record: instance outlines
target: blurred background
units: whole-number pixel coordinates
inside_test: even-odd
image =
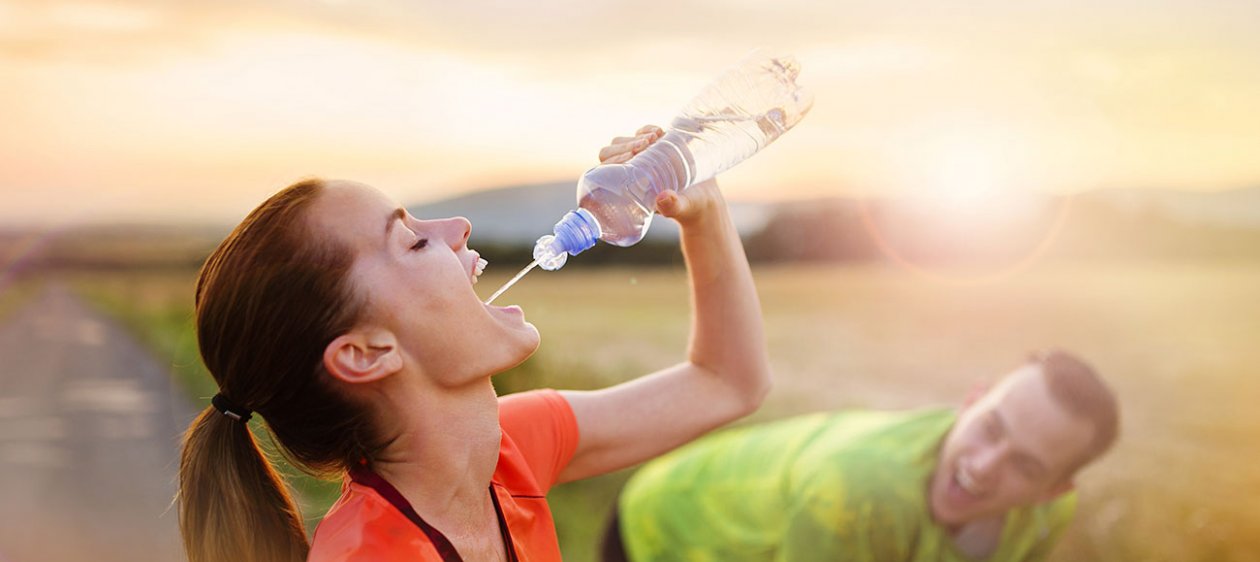
[[[1032,350],[1058,346],[1079,353],[1113,383],[1121,399],[1123,432],[1116,449],[1079,477],[1081,508],[1054,560],[1260,561],[1260,416],[1255,409],[1260,309],[1260,4],[1250,0],[955,2],[682,1],[392,2],[381,0],[183,1],[0,0],[0,496],[0,561],[182,560],[172,500],[179,434],[216,388],[199,361],[192,326],[192,284],[201,261],[246,213],[274,191],[302,177],[349,178],[378,186],[423,218],[461,214],[474,222],[471,244],[492,262],[477,289],[485,297],[529,259],[529,246],[574,204],[573,184],[611,137],[670,120],[712,77],[757,46],[795,54],[816,106],[797,128],[720,179],[744,239],[762,299],[777,387],[750,423],[836,408],[906,408],[958,404],[974,384],[994,381]],[[558,272],[533,272],[499,301],[520,304],[544,337],[538,354],[496,381],[502,393],[540,387],[591,388],[613,384],[682,360],[688,331],[686,280],[671,224],[660,219],[647,241],[631,249],[597,247]],[[550,495],[566,560],[593,560],[596,536],[628,471],[559,487]],[[337,494],[337,485],[290,474],[311,530]]]

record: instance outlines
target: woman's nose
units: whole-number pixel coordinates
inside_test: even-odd
[[[448,243],[451,247],[457,250],[465,246],[471,232],[471,224],[469,220],[463,217],[452,217],[447,219],[443,219],[444,225],[443,225]]]

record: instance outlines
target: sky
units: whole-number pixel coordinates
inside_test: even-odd
[[[492,187],[573,180],[595,163],[598,150],[610,139],[649,123],[663,125],[714,77],[757,46],[795,55],[802,69],[799,82],[814,93],[815,107],[796,128],[719,180],[730,200],[766,201],[815,197],[920,194],[973,202],[1015,191],[1068,193],[1103,187],[1217,190],[1260,185],[1260,2],[1245,0],[862,2],[778,0],[452,2],[361,0],[128,0],[110,1],[0,0],[0,224],[125,221],[214,223],[238,220],[269,194],[302,177],[348,178],[375,185],[405,203],[419,203]]]

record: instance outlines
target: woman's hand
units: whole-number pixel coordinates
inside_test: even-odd
[[[623,164],[655,142],[664,136],[664,131],[655,125],[646,125],[637,130],[634,136],[626,137],[616,137],[606,146],[599,151],[599,158],[600,164]]]
[[[678,221],[681,225],[686,226],[705,216],[712,216],[714,212],[722,212],[725,208],[725,203],[714,179],[710,179],[688,187],[682,194],[671,191],[666,191],[659,194],[656,200],[656,211],[662,215]],[[599,151],[600,164],[623,164],[653,144],[664,136],[664,131],[655,125],[647,125],[640,128],[634,136],[613,138],[610,144]]]

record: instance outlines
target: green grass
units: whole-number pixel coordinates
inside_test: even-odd
[[[1015,278],[980,286],[942,283],[889,267],[775,267],[756,270],[777,386],[752,422],[826,409],[850,407],[909,408],[960,401],[973,383],[996,379],[1031,350],[1055,345],[1075,351],[1090,361],[1115,385],[1123,407],[1121,440],[1109,456],[1080,474],[1080,513],[1052,560],[1260,561],[1260,511],[1253,500],[1260,491],[1260,466],[1254,462],[1255,443],[1260,443],[1260,412],[1253,408],[1260,384],[1252,375],[1260,358],[1260,298],[1260,263],[1238,263],[1142,263],[1039,266]],[[612,269],[589,271],[533,272],[501,299],[521,306],[543,335],[540,351],[522,366],[495,379],[502,392],[541,387],[590,388],[612,384],[671,364],[684,356],[689,325],[685,276],[677,269]],[[91,280],[82,290],[122,319],[170,363],[191,397],[209,396],[214,390],[197,357],[191,330],[191,273],[169,276],[116,276]],[[550,496],[566,561],[594,560],[595,544],[612,501],[629,471],[557,487]],[[318,517],[336,490],[320,486],[304,501],[307,516]],[[477,287],[484,297],[511,273],[492,269]],[[294,485],[303,491],[310,481],[297,478]]]
[[[2,320],[34,296],[42,282],[36,278],[23,278],[19,280],[0,280],[0,320]]]
[[[164,361],[168,362],[177,381],[195,403],[204,406],[217,391],[217,386],[200,361],[194,329],[192,307],[194,271],[166,271],[162,272],[122,272],[73,274],[67,278],[71,286],[91,303],[120,321]]]
[[[171,372],[196,409],[205,408],[219,388],[200,360],[193,322],[193,293],[194,271],[171,272],[117,273],[80,274],[71,277],[72,286],[98,308],[118,319],[162,359],[169,362]],[[255,417],[249,425],[268,456],[284,475],[296,494],[310,532],[340,493],[340,483],[314,478],[293,467],[282,458],[259,418]]]

